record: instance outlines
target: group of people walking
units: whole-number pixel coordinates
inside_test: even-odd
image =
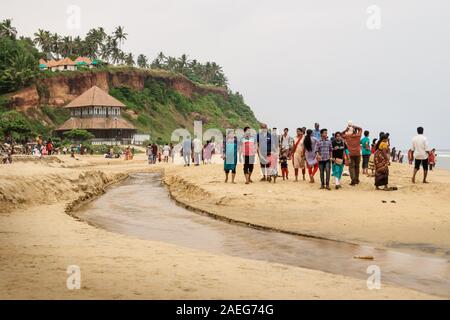
[[[201,140],[196,136],[193,140],[189,135],[183,142],[181,153],[183,157],[185,167],[186,166],[190,166],[193,162],[194,166],[198,166],[202,163],[206,164],[210,164],[212,162],[212,158],[215,153],[216,146],[213,140],[208,140],[204,146]]]
[[[147,155],[149,164],[155,164],[159,162],[169,163],[169,161],[173,162],[174,160],[173,149],[173,144],[166,144],[163,146],[159,146],[155,143],[148,145],[146,153]]]
[[[320,188],[330,190],[331,177],[335,177],[335,189],[342,189],[342,176],[347,165],[352,186],[357,186],[360,182],[361,168],[363,174],[374,177],[376,188],[388,191],[398,190],[396,187],[389,187],[390,145],[390,138],[389,133],[380,132],[379,137],[371,142],[369,131],[365,131],[360,127],[349,122],[345,129],[331,134],[331,138],[328,129],[321,128],[317,122],[314,129],[297,128],[295,138],[290,138],[289,129],[285,128],[283,134],[278,135],[276,127],[269,131],[266,124],[262,124],[257,134],[247,126],[244,130],[244,135],[240,140],[232,130],[227,133],[223,146],[223,153],[225,176],[225,182],[229,182],[229,176],[231,172],[231,182],[235,184],[236,169],[239,157],[243,156],[243,168],[246,184],[254,183],[252,179],[256,157],[258,157],[262,176],[261,181],[275,182],[279,175],[284,180],[289,179],[289,162],[294,169],[295,181],[299,181],[300,171],[304,181],[308,172],[309,183],[315,183],[315,177],[318,171],[320,175]],[[423,181],[427,184],[428,158],[431,154],[427,140],[423,134],[423,128],[418,128],[418,136],[413,139],[412,150],[415,160],[415,166],[413,182],[421,164],[425,172]],[[281,175],[277,172],[280,165]]]

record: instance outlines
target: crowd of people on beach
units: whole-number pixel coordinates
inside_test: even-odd
[[[369,132],[350,122],[344,130],[335,132],[330,135],[328,130],[316,123],[314,129],[298,128],[294,137],[290,136],[288,128],[284,129],[282,134],[278,135],[277,128],[269,129],[266,124],[262,124],[258,133],[246,126],[243,137],[237,137],[234,131],[230,131],[226,134],[222,149],[222,158],[224,162],[225,182],[228,182],[231,173],[231,182],[235,183],[237,163],[242,162],[246,185],[253,183],[252,177],[257,158],[261,169],[261,181],[276,183],[277,178],[289,179],[289,167],[294,168],[294,181],[299,181],[299,176],[305,181],[308,175],[309,183],[315,183],[315,175],[319,172],[321,189],[331,190],[331,177],[334,177],[334,185],[337,190],[342,189],[342,178],[345,174],[350,176],[350,186],[358,186],[361,174],[374,178],[376,189],[391,191],[397,190],[396,186],[389,186],[389,167],[392,162],[403,163],[404,156],[395,147],[391,148],[390,133],[380,132],[377,138],[371,140]],[[413,139],[411,148],[408,153],[408,159],[410,164],[414,163],[414,170],[412,182],[415,183],[416,175],[422,166],[424,172],[423,182],[428,184],[427,177],[428,171],[435,167],[435,150],[429,148],[427,139],[424,135],[424,129],[420,127]],[[194,165],[199,166],[203,158],[203,163],[208,163],[211,154],[215,147],[211,140],[203,147],[200,139],[187,137],[183,142],[181,153],[186,166]],[[169,152],[173,160],[173,146],[171,146]]]
[[[193,166],[198,166],[201,164],[211,164],[213,157],[216,152],[216,146],[213,139],[208,141],[204,145],[198,137],[192,140],[188,137],[182,142],[182,147],[179,151],[179,153],[185,163],[185,166],[190,166],[192,162]],[[146,154],[147,154],[149,164],[164,163],[174,163],[175,157],[178,153],[172,143],[159,146],[155,143],[148,145]]]
[[[175,156],[179,153],[186,167],[212,163],[214,154],[221,154],[224,161],[225,182],[228,182],[231,174],[231,182],[235,183],[237,163],[242,163],[246,184],[251,184],[255,165],[258,160],[261,171],[261,181],[276,183],[277,179],[290,180],[290,168],[293,168],[295,182],[300,178],[305,181],[308,175],[309,183],[315,183],[316,176],[319,172],[321,189],[331,190],[331,177],[334,177],[335,190],[342,189],[342,176],[350,176],[350,186],[360,185],[360,174],[375,178],[375,188],[389,191],[396,190],[396,186],[389,186],[389,167],[392,162],[404,163],[404,155],[391,146],[389,133],[380,132],[377,138],[371,140],[370,132],[350,122],[345,129],[331,134],[317,123],[310,130],[305,127],[298,128],[292,138],[287,127],[282,134],[278,134],[277,128],[268,129],[267,124],[262,124],[258,133],[247,126],[239,138],[234,130],[228,130],[222,145],[216,145],[213,137],[204,144],[200,138],[185,137],[181,145],[181,149],[176,149],[173,144],[158,145],[154,143],[148,145],[146,152],[149,164],[164,163],[174,163]],[[412,183],[416,183],[416,176],[421,167],[424,169],[423,182],[427,183],[428,171],[432,171],[436,164],[436,149],[430,149],[422,127],[419,127],[408,152],[408,161],[410,165],[414,164]],[[83,155],[88,153],[88,149],[81,144],[74,144],[69,147],[55,148],[51,139],[45,141],[38,134],[33,145],[25,144],[23,153],[39,157],[58,154]],[[12,163],[14,151],[14,142],[6,139],[0,146],[1,163]],[[122,152],[110,147],[104,158],[119,158],[124,155],[125,160],[133,160],[136,148],[129,146]]]

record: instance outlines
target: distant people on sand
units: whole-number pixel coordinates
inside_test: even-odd
[[[314,177],[318,170],[317,151],[317,145],[318,141],[313,135],[313,131],[309,128],[306,133],[306,138],[305,136],[303,144],[304,148],[304,154],[309,175],[310,179],[310,183],[314,183],[315,182]]]
[[[242,153],[244,157],[244,175],[246,180],[245,184],[249,184],[254,182],[251,178],[254,168],[255,159],[256,151],[256,142],[253,136],[252,136],[250,127],[246,127],[244,130],[244,136],[241,143],[242,147]]]
[[[388,187],[389,177],[389,171],[390,159],[388,151],[389,146],[388,143],[388,139],[386,135],[383,135],[380,139],[377,145],[375,155],[375,185],[377,190],[380,190],[380,186],[384,188],[382,190],[388,191],[392,191],[397,189],[396,187],[390,188]]]
[[[422,165],[424,172],[423,183],[428,183],[427,178],[429,166],[429,162],[428,160],[430,152],[431,151],[429,147],[427,138],[424,135],[424,128],[420,126],[417,130],[417,135],[413,138],[412,143],[412,149],[413,155],[415,159],[414,171],[412,181],[414,184],[416,181],[416,177],[417,173]]]
[[[332,159],[333,163],[332,167],[333,177],[335,177],[335,186],[337,190],[342,188],[341,181],[342,176],[344,169],[344,156],[346,148],[345,142],[343,141],[341,132],[336,132],[334,136],[335,138],[332,144]]]
[[[314,128],[315,126],[315,128],[312,135],[313,135],[313,136],[318,142],[321,138],[321,133],[320,135],[321,130],[320,129],[320,125],[319,123],[315,123]]]
[[[170,143],[169,148],[170,146],[170,152],[171,162],[174,163],[175,156],[175,152],[173,143]]]
[[[267,181],[276,183],[277,177],[282,177],[284,181],[289,180],[289,166],[293,165],[296,183],[301,169],[304,181],[307,169],[310,183],[315,183],[315,174],[320,171],[320,189],[331,190],[330,185],[333,176],[336,190],[342,189],[342,177],[350,176],[350,186],[360,185],[360,169],[365,177],[374,177],[376,189],[391,191],[398,188],[389,186],[389,166],[394,162],[403,163],[404,156],[401,150],[391,146],[391,138],[389,133],[381,132],[378,139],[371,139],[369,130],[364,131],[361,127],[349,122],[345,130],[330,134],[327,129],[320,129],[320,125],[316,122],[314,130],[301,127],[297,128],[295,137],[290,137],[288,128],[284,129],[282,134],[278,135],[276,128],[268,129],[267,124],[261,124],[260,129],[257,133],[249,127],[245,127],[243,137],[239,131],[228,130],[223,143],[219,148],[224,162],[225,182],[229,182],[231,173],[231,182],[236,183],[236,169],[242,155],[243,168],[246,184],[251,184],[257,154],[261,173],[261,181]],[[430,150],[427,140],[423,133],[423,128],[417,128],[418,135],[413,138],[412,146],[408,154],[408,162],[414,161],[414,173],[412,179],[413,183],[421,166],[424,171],[424,183],[427,183],[428,171],[432,170],[436,164],[436,157],[435,150]],[[201,161],[205,164],[211,163],[215,148],[213,140],[208,141],[202,146],[200,138],[191,139],[188,137],[183,141],[181,150],[185,166],[190,166],[192,160],[197,167]],[[173,145],[161,147],[164,160],[166,164],[173,153]],[[320,139],[314,137],[319,129]]]
[[[367,176],[370,177],[374,177],[375,171],[375,165],[374,161],[376,149],[378,138],[377,140],[376,138],[372,140],[371,149],[371,154],[369,160],[368,166],[368,170],[370,170],[370,173],[367,173]]]
[[[397,154],[396,147],[393,147],[391,151],[391,161],[393,162],[397,162]]]
[[[282,157],[289,158],[291,152],[292,146],[292,141],[290,136],[289,135],[289,129],[287,128],[285,128],[282,135],[281,135],[279,139],[280,153],[280,158]]]
[[[279,158],[283,180],[288,180],[289,171],[288,168],[288,161],[291,155],[292,149],[292,140],[290,136],[289,135],[289,129],[285,128],[282,135],[279,138],[280,158]]]
[[[321,189],[325,189],[330,190],[330,177],[331,165],[332,153],[333,149],[332,148],[332,144],[328,137],[328,133],[327,129],[323,129],[320,131],[321,135],[321,139],[317,143],[317,149],[316,151],[319,169],[320,171]]]
[[[234,185],[235,182],[237,162],[238,160],[238,142],[237,138],[231,129],[227,134],[226,138],[223,145],[223,153],[222,157],[224,161],[224,169],[226,177],[225,179],[225,183],[228,183],[229,179],[229,174],[231,171],[231,181]]]
[[[362,166],[363,174],[368,175],[369,167],[369,162],[372,152],[370,144],[370,140],[369,136],[370,134],[368,130],[364,131],[364,137],[360,140],[362,159]]]
[[[280,158],[280,163],[282,176],[283,180],[288,180],[289,178],[288,160],[288,158],[284,155],[283,154]]]
[[[279,147],[279,137],[277,132],[277,128],[273,128],[271,132],[269,133],[271,137],[271,151],[269,156],[268,154],[269,160],[268,181],[271,182],[276,183],[276,180],[278,176],[278,165],[280,148]]]
[[[269,170],[270,166],[270,162],[272,142],[272,138],[271,134],[268,130],[267,124],[261,124],[260,131],[257,135],[257,147],[261,170],[262,176],[261,181],[270,181]]]
[[[192,142],[194,155],[194,162],[195,166],[200,166],[200,162],[201,162],[203,148],[202,141],[197,137],[196,136]]]
[[[215,147],[215,146],[214,142],[210,140],[211,141],[207,141],[203,151],[203,155],[204,163],[207,164],[211,164],[212,162],[212,158]]]
[[[429,154],[429,169],[431,172],[436,165],[436,149],[433,148]]]
[[[47,153],[48,155],[52,155],[53,149],[53,144],[51,139],[49,139],[46,144]]]
[[[171,149],[169,145],[165,144],[163,148],[163,161],[164,163],[168,163],[169,162],[169,158],[171,153]]]
[[[295,180],[297,183],[298,179],[299,171],[300,169],[302,170],[303,180],[305,180],[306,170],[306,165],[304,149],[304,136],[305,132],[300,128],[299,127],[296,131],[296,135],[291,152],[291,156],[293,164],[295,176]]]
[[[361,154],[361,137],[363,132],[361,128],[354,125],[350,122],[345,130],[343,131],[342,136],[345,141],[348,148],[350,161],[349,166],[350,175],[351,179],[351,183],[350,185],[354,186],[360,183],[359,176],[360,172]]]
[[[183,153],[184,165],[186,166],[190,166],[191,161],[192,147],[192,141],[189,135],[184,141],[183,144],[182,155]]]

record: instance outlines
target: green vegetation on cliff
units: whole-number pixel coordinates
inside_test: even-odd
[[[171,133],[178,128],[185,128],[191,131],[195,121],[203,121],[203,129],[216,128],[223,131],[227,128],[242,128],[248,125],[257,127],[258,123],[250,107],[245,104],[241,95],[237,93],[229,93],[228,99],[219,94],[195,95],[190,99],[159,81],[150,80],[145,83],[145,90],[139,91],[124,87],[115,88],[110,90],[110,94],[124,103],[128,108],[122,115],[137,127],[140,132],[151,134],[152,140],[164,142],[169,142]]]
[[[65,37],[42,30],[36,32],[33,39],[17,36],[17,30],[12,26],[10,18],[0,22],[0,139],[9,134],[17,140],[25,140],[40,134],[49,138],[53,129],[65,122],[69,117],[68,111],[60,107],[49,105],[50,91],[45,80],[54,77],[60,77],[73,83],[79,75],[95,76],[96,73],[107,72],[109,76],[119,73],[139,74],[145,79],[144,90],[130,89],[137,86],[127,87],[120,79],[115,81],[108,80],[111,94],[128,106],[122,115],[137,127],[140,133],[150,133],[153,141],[169,142],[171,133],[178,128],[185,128],[192,131],[194,121],[202,120],[204,129],[215,128],[223,131],[227,128],[242,128],[247,125],[255,127],[259,124],[250,108],[245,104],[242,95],[229,91],[227,87],[227,79],[221,67],[214,62],[201,63],[196,60],[190,60],[186,54],[179,58],[166,56],[161,52],[149,65],[149,59],[141,54],[138,58],[138,69],[135,65],[133,54],[126,54],[120,49],[127,36],[122,27],[117,27],[111,36],[107,34],[103,28],[91,29],[84,39]],[[39,71],[39,58],[55,58],[85,56],[107,62],[94,69],[63,72]],[[9,98],[22,89],[35,86],[38,97],[30,104],[24,103],[16,108]],[[176,80],[189,88],[176,90]],[[116,66],[123,63],[127,66]]]

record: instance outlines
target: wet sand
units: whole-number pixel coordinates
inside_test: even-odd
[[[32,298],[45,299],[135,299],[321,299],[419,299],[435,297],[408,289],[382,284],[382,290],[368,290],[364,280],[286,265],[209,253],[202,251],[156,241],[142,240],[106,231],[77,220],[65,213],[68,204],[89,199],[102,193],[107,186],[124,178],[125,173],[150,171],[144,160],[137,160],[127,163],[122,160],[114,161],[89,157],[78,161],[63,157],[63,163],[51,162],[37,163],[33,161],[0,168],[0,297],[4,299]],[[66,287],[66,270],[69,265],[77,265],[81,267],[82,290],[69,291]],[[167,166],[164,170],[175,180],[177,170],[183,179],[194,173],[199,174],[196,168],[182,168]],[[210,179],[213,183],[219,176],[220,167],[205,168],[205,173],[214,172]],[[200,197],[193,192],[191,202],[198,205]]]

